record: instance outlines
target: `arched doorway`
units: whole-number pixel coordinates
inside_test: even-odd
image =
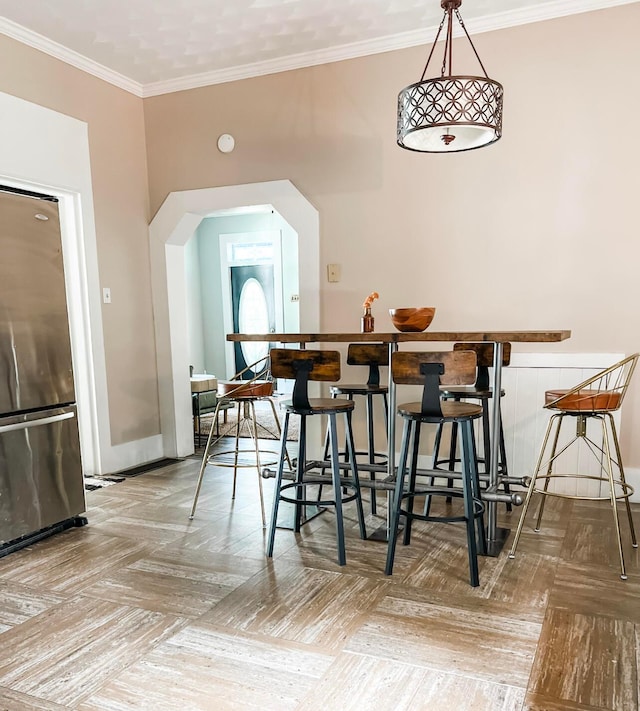
[[[189,383],[189,359],[187,343],[184,247],[203,218],[220,211],[271,204],[299,235],[300,327],[302,331],[319,331],[319,216],[317,211],[289,180],[232,186],[175,192],[169,194],[150,224],[150,249],[161,424],[164,454],[168,457],[181,457],[193,453],[193,435],[191,425],[191,405]]]

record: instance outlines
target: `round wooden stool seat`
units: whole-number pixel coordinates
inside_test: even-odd
[[[353,411],[355,404],[353,400],[339,400],[327,398],[309,398],[310,409],[308,414],[320,414],[343,413]],[[295,414],[299,414],[299,410],[294,407],[291,402],[287,402],[283,406],[286,412]]]
[[[463,417],[472,418],[480,417],[483,411],[481,406],[466,402],[446,401],[441,401],[442,419],[444,420],[455,419]],[[398,405],[397,410],[399,415],[409,418],[423,420],[422,409],[422,402],[412,402]]]
[[[493,396],[493,390],[489,388],[486,389],[473,386],[463,387],[448,387],[441,390],[441,396],[444,398],[464,398],[491,399]],[[501,397],[505,396],[505,390],[501,388]]]
[[[361,383],[359,384],[345,384],[335,385],[331,387],[330,391],[333,396],[340,395],[354,395],[384,394],[388,393],[388,385],[370,385]]]

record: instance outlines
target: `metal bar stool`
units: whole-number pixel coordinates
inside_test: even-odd
[[[489,455],[491,450],[490,427],[491,416],[488,405],[493,396],[493,391],[490,386],[489,367],[493,366],[494,350],[494,343],[454,343],[453,350],[473,350],[477,355],[477,370],[475,382],[469,386],[446,386],[441,389],[441,397],[446,400],[453,400],[457,402],[464,400],[478,400],[482,408],[481,430],[483,447],[481,456],[477,457],[477,462],[483,466],[483,473],[480,477],[481,481],[488,479]],[[443,424],[439,425],[435,436],[432,468],[442,470],[444,464],[449,471],[455,471],[456,465],[461,461],[457,454],[458,426],[454,421],[451,425],[448,457],[440,456],[441,441],[444,428]],[[501,415],[500,414],[499,439],[498,476],[502,483],[505,494],[510,494],[507,459]],[[503,367],[510,365],[511,343],[503,343]],[[506,511],[512,511],[512,503],[506,502]],[[501,389],[500,397],[505,396],[505,391]],[[448,485],[452,486],[452,480],[448,480]]]
[[[385,428],[385,433],[388,428],[388,385],[380,383],[380,366],[388,366],[388,346],[384,344],[349,344],[347,358],[347,365],[367,366],[369,370],[367,382],[356,384],[335,384],[330,387],[331,398],[336,398],[343,395],[349,400],[354,400],[358,397],[365,397],[367,432],[367,450],[355,450],[355,456],[366,456],[368,464],[384,464],[387,460],[386,449],[383,453],[375,450],[375,435],[374,408],[375,396],[382,400]],[[376,514],[376,490],[371,488],[371,513]],[[329,431],[327,430],[325,437],[324,459],[328,460],[329,446]],[[348,461],[349,454],[346,441],[342,456]],[[370,480],[375,482],[375,472],[370,472]]]
[[[340,353],[336,351],[322,351],[295,349],[271,349],[271,372],[275,378],[295,379],[291,402],[285,404],[285,416],[281,438],[281,447],[276,478],[267,550],[267,556],[272,558],[280,500],[295,504],[295,533],[300,531],[302,507],[307,505],[322,506],[334,506],[335,513],[339,565],[346,565],[343,514],[343,504],[355,500],[361,538],[366,539],[366,533],[359,481],[351,425],[351,417],[355,403],[350,400],[319,398],[308,398],[308,381],[331,381],[340,379]],[[310,472],[318,463],[307,464],[306,453],[306,435],[307,417],[327,414],[329,421],[329,434],[331,453],[331,476],[320,474],[313,476]],[[284,482],[284,465],[286,457],[286,440],[291,414],[300,415],[300,428],[295,476],[293,481]],[[347,443],[350,454],[350,476],[341,477],[338,450],[336,419],[338,414],[344,415]],[[322,498],[306,499],[306,487],[310,484],[318,484],[332,487],[333,498]],[[293,488],[293,496],[287,494]]]
[[[401,448],[392,503],[390,528],[385,573],[391,575],[393,567],[400,517],[406,517],[403,545],[409,545],[413,519],[434,522],[464,522],[466,527],[470,582],[474,587],[479,585],[479,577],[477,555],[486,551],[486,542],[483,521],[484,504],[481,502],[473,430],[473,421],[483,415],[481,406],[467,402],[440,400],[440,384],[457,385],[474,382],[476,372],[476,356],[474,350],[441,352],[395,352],[392,356],[392,377],[396,384],[423,384],[422,401],[397,405],[397,413],[404,421]],[[439,424],[456,422],[460,429],[462,444],[462,488],[435,486],[433,470],[418,473],[417,465],[422,424]],[[431,515],[428,502],[422,514],[414,512],[414,498],[425,494],[429,503],[432,496],[459,497],[463,499],[463,513],[459,515]],[[417,482],[418,475],[427,475],[428,483],[423,485]]]
[[[618,500],[624,500],[633,548],[638,547],[629,500],[634,492],[633,487],[626,482],[617,433],[612,413],[620,409],[640,354],[636,353],[611,366],[569,390],[552,390],[545,393],[545,408],[555,412],[550,419],[534,473],[528,489],[509,557],[514,558],[532,496],[536,493],[542,496],[534,530],[539,533],[545,503],[547,495],[570,499],[610,502],[612,510],[621,568],[621,579],[627,579],[621,536],[617,504]],[[573,445],[581,445],[583,450],[594,456],[588,460],[597,464],[598,475],[579,473],[558,473],[555,468],[559,458]],[[567,478],[592,480],[601,483],[600,495],[576,495],[548,488],[552,479],[562,480]],[[558,448],[561,429],[567,418],[573,418],[576,428],[575,436],[567,443]],[[600,422],[602,440],[597,442],[592,439],[587,431],[587,424],[590,419]]]
[[[268,355],[236,374],[231,381],[218,381],[218,392],[219,396],[214,413],[214,422],[217,422],[220,411],[231,404],[236,406],[236,422],[225,429],[214,438],[214,426],[211,427],[204,451],[192,507],[189,518],[193,520],[202,484],[205,469],[207,464],[233,468],[232,500],[235,500],[238,468],[257,468],[262,525],[266,528],[266,520],[261,472],[264,466],[275,464],[277,452],[273,450],[260,449],[255,408],[256,401],[269,401],[274,420],[275,432],[280,439],[281,427],[276,408],[272,398],[273,392],[273,381],[270,374]],[[253,447],[251,461],[241,461],[240,436],[243,431],[249,434]],[[233,433],[234,439],[234,448],[209,454],[211,450],[218,441]],[[254,372],[255,376],[247,380],[242,380],[242,376],[248,372]],[[274,456],[267,462],[261,457],[267,453]],[[226,460],[229,455],[233,455],[232,463]],[[285,441],[285,453],[288,461],[288,455]]]

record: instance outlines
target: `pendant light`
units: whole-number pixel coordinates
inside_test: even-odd
[[[398,115],[397,142],[402,148],[420,152],[436,153],[457,152],[479,148],[498,141],[502,134],[503,85],[489,78],[463,22],[459,10],[462,0],[440,0],[444,13],[420,81],[404,88],[398,95]],[[454,14],[468,40],[485,76],[453,75],[453,18]],[[425,79],[426,72],[445,23],[447,27],[441,73],[437,78]]]

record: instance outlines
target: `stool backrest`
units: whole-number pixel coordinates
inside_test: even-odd
[[[369,366],[369,372],[367,385],[378,386],[380,383],[380,377],[379,366],[388,365],[388,346],[384,344],[368,344],[350,344],[348,348],[347,361],[347,365],[354,365]]]
[[[439,352],[403,352],[399,351],[392,354],[392,376],[395,383],[400,384],[423,384],[422,407],[422,414],[428,416],[443,417],[440,402],[440,385],[467,385],[475,382],[477,357],[475,351],[467,350]]]
[[[217,387],[217,394],[218,400],[223,399],[242,398],[249,399],[253,398],[270,397],[273,393],[273,384],[270,369],[269,355],[267,354],[238,372],[228,381],[218,380]]]
[[[489,368],[493,366],[494,352],[494,344],[489,342],[485,343],[454,343],[453,350],[472,350],[476,353],[477,359],[477,373],[475,386],[480,389],[489,389],[490,383],[489,372]],[[503,353],[502,366],[508,366],[510,362],[511,348],[511,344],[507,342],[503,344]]]
[[[591,377],[569,390],[548,392],[545,408],[557,409],[572,412],[611,412],[620,408],[634,372],[640,353],[635,353]]]
[[[271,373],[275,378],[295,379],[292,397],[293,408],[300,411],[310,411],[311,407],[308,397],[308,381],[339,381],[341,372],[339,351],[327,351],[300,349],[281,349],[275,348],[270,350],[271,360]]]

